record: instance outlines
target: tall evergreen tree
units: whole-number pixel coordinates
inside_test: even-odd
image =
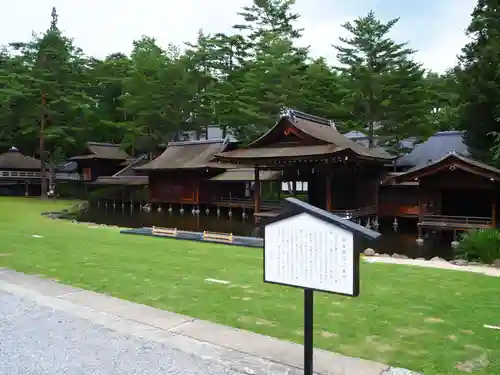
[[[473,157],[485,162],[500,165],[500,160],[494,160],[494,153],[492,149],[496,143],[494,134],[500,132],[500,69],[500,3],[496,0],[479,0],[472,14],[472,20],[467,30],[470,42],[463,48],[457,73],[460,86],[460,98],[462,102],[462,107],[460,113],[460,124],[466,131],[466,142]]]
[[[379,21],[373,12],[369,12],[366,16],[347,23],[342,26],[352,35],[348,38],[340,38],[342,45],[334,46],[338,52],[338,58],[340,63],[339,70],[348,77],[347,81],[349,94],[345,97],[344,101],[351,111],[353,121],[358,129],[367,131],[370,139],[370,147],[374,147],[374,137],[379,136],[385,138],[393,145],[398,145],[398,141],[409,136],[419,135],[423,131],[427,130],[426,121],[431,111],[431,104],[427,101],[426,88],[423,81],[424,72],[420,65],[413,61],[414,50],[408,48],[406,43],[397,43],[387,35],[400,19],[394,19],[386,23]]]
[[[301,30],[294,25],[299,16],[291,10],[295,0],[254,0],[252,6],[246,7],[239,13],[243,18],[243,24],[234,26],[245,40],[250,52],[231,82],[234,99],[236,104],[235,108],[233,125],[237,134],[240,138],[249,140],[266,131],[275,120],[282,107],[300,106],[300,97],[301,87],[304,82],[307,65],[307,58],[308,48],[298,47],[296,43],[301,34]]]
[[[46,174],[47,155],[52,162],[75,144],[85,125],[87,116],[93,107],[93,101],[87,94],[88,83],[84,81],[85,71],[88,67],[86,59],[80,50],[73,45],[72,41],[63,35],[58,27],[58,18],[57,11],[53,7],[51,15],[51,23],[48,29],[42,36],[34,35],[32,40],[26,43],[11,43],[12,48],[17,52],[19,59],[17,81],[16,105],[20,105],[24,111],[19,120],[19,124],[22,134],[27,137],[38,138],[39,142],[38,153],[42,163],[41,171],[42,175]],[[46,180],[42,177],[42,197],[46,197],[47,191]]]

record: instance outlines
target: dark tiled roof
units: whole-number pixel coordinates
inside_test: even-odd
[[[120,145],[108,143],[88,142],[87,147],[89,154],[85,155],[77,156],[70,158],[69,160],[96,159],[117,160],[126,160],[131,158],[126,152],[122,150]]]
[[[407,154],[402,156],[396,160],[396,165],[403,167],[418,167],[423,166],[438,160],[449,153],[454,151],[458,154],[465,156],[469,155],[468,149],[463,139],[464,132],[458,131],[442,131],[444,132],[439,132],[429,138],[424,142],[415,145],[412,151]],[[406,146],[410,148],[412,140],[406,140],[407,144]]]
[[[40,160],[27,156],[23,155],[17,148],[13,147],[6,152],[0,155],[0,169],[5,169],[28,170],[40,170],[41,166]]]
[[[453,165],[456,168],[461,169],[489,178],[493,178],[500,181],[500,170],[496,168],[459,154],[458,152],[452,151],[444,155],[438,159],[426,164],[417,166],[414,167],[405,172],[392,177],[393,181],[400,182],[409,181],[420,176],[429,174],[429,171],[439,171],[444,167]]]
[[[140,157],[135,159],[134,160],[129,162],[127,166],[113,175],[113,177],[132,176],[134,176],[141,175],[140,171],[136,171],[135,169],[148,163],[147,156],[148,155],[144,155]]]
[[[158,170],[185,169],[197,169],[211,167],[223,169],[227,167],[211,162],[215,154],[224,150],[229,141],[216,140],[218,141],[198,141],[176,142],[170,142],[164,152],[158,157],[146,164],[134,169],[143,171]]]

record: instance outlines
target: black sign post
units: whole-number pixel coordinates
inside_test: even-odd
[[[354,250],[354,235],[361,236],[371,239],[377,239],[381,234],[294,198],[286,198],[287,206],[285,212],[266,224],[264,238],[264,282],[288,286],[298,287],[304,289],[304,375],[313,375],[313,331],[314,291],[320,291],[352,297],[359,296],[359,252]]]

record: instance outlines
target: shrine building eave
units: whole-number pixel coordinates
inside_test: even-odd
[[[248,148],[234,150],[234,151],[219,153],[215,155],[215,160],[221,162],[236,164],[253,165],[264,165],[268,166],[284,164],[296,162],[328,162],[346,162],[351,161],[383,163],[387,162],[387,158],[375,158],[369,153],[361,153],[349,148],[340,147],[330,144],[325,145],[282,147]]]
[[[461,170],[468,173],[488,179],[494,182],[500,182],[500,170],[491,166],[461,155],[455,152],[451,152],[436,161],[423,166],[413,168],[396,176],[390,177],[390,182],[397,183],[403,183],[413,181],[417,181],[425,177],[437,174],[444,171],[457,170]]]

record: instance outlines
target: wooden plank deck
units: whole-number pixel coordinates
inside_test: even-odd
[[[445,230],[458,230],[479,229],[492,228],[492,219],[488,217],[479,217],[461,216],[439,215],[424,215],[422,221],[418,223],[418,226],[424,228],[429,228]]]

